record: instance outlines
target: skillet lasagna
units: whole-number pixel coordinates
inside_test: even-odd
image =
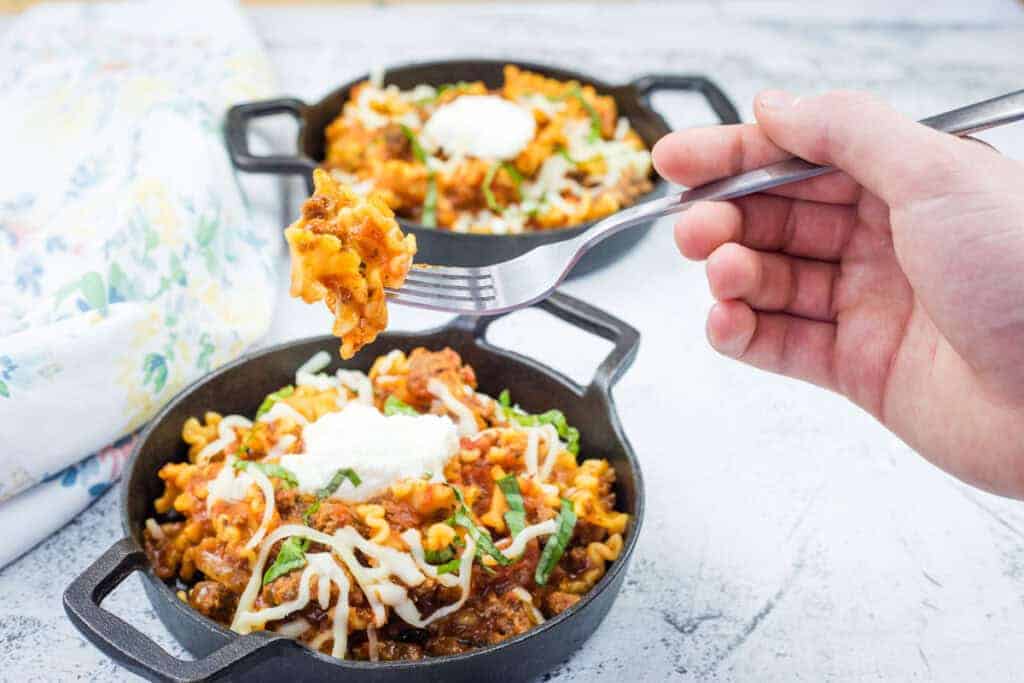
[[[615,510],[615,472],[606,460],[580,457],[580,436],[558,409],[531,415],[514,404],[506,390],[496,399],[478,391],[474,372],[454,351],[417,348],[407,355],[397,350],[376,359],[368,375],[351,369],[327,374],[328,354],[321,352],[297,370],[294,383],[267,396],[253,417],[212,413],[185,421],[181,434],[188,447],[188,461],[169,463],[158,472],[166,487],[144,532],[145,547],[157,575],[178,587],[178,596],[196,610],[240,633],[269,629],[296,639],[307,647],[342,659],[405,660],[467,652],[520,634],[575,604],[602,576],[621,551],[629,516]]]
[[[627,119],[619,116],[614,98],[599,94],[591,85],[553,79],[509,65],[504,68],[504,85],[493,89],[478,81],[433,86],[422,84],[405,91],[374,78],[354,86],[341,114],[326,128],[324,168],[361,195],[377,191],[397,215],[429,227],[458,232],[506,234],[562,228],[605,216],[629,205],[652,188],[650,153]]]

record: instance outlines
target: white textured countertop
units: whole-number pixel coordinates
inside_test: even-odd
[[[618,407],[647,476],[648,516],[627,582],[610,616],[582,651],[549,677],[557,681],[669,680],[1011,680],[1024,671],[1024,505],[973,491],[928,465],[858,409],[821,390],[748,369],[718,357],[704,342],[703,319],[710,302],[701,266],[677,258],[667,220],[616,266],[570,283],[565,289],[635,324],[644,333],[639,357],[615,390]],[[903,1],[807,3],[738,2],[528,5],[337,9],[259,9],[251,12],[279,67],[284,92],[315,100],[328,89],[377,65],[440,57],[478,55],[558,63],[620,82],[650,71],[710,74],[734,99],[746,116],[754,92],[769,85],[802,92],[852,86],[878,91],[918,117],[1021,87],[1024,59],[1024,9],[1010,0],[932,3],[927,13],[912,9],[925,3]],[[78,635],[62,613],[59,596],[70,579],[120,536],[116,494],[109,493],[64,530],[0,573],[0,680],[118,680],[130,678]],[[542,358],[584,382],[607,346],[532,310],[495,325],[492,340]],[[325,312],[283,299],[269,342],[323,332],[330,326]],[[106,603],[177,652],[133,579]],[[655,101],[676,126],[710,122],[707,113],[688,96],[664,95]],[[987,136],[1007,153],[1024,160],[1024,128]],[[435,323],[436,317],[395,308],[393,326],[406,329]]]

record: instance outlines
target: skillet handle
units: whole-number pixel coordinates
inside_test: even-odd
[[[718,118],[721,124],[734,124],[741,123],[741,118],[734,104],[718,85],[706,77],[697,75],[655,74],[651,74],[635,79],[631,84],[644,103],[651,108],[651,96],[655,93],[663,90],[678,91],[695,91],[700,93]]]
[[[631,366],[639,347],[640,334],[634,327],[602,310],[574,297],[557,291],[533,306],[539,308],[572,325],[612,342],[613,348],[597,368],[588,387],[580,387],[566,377],[580,395],[596,393],[608,398],[611,389],[624,372]],[[508,313],[494,316],[462,316],[456,320],[455,325],[472,331],[478,343],[483,342],[490,324]]]
[[[252,665],[278,654],[285,644],[292,644],[287,638],[258,633],[238,637],[206,657],[190,661],[176,659],[146,635],[117,616],[101,607],[104,598],[133,573],[150,567],[147,556],[132,539],[126,537],[117,542],[71,583],[63,595],[64,610],[76,628],[98,648],[121,665],[150,680],[181,682],[204,681],[221,679],[243,664]]]
[[[308,177],[317,166],[315,161],[297,151],[295,155],[273,155],[261,156],[255,155],[250,151],[248,141],[248,128],[253,119],[284,113],[293,116],[301,125],[307,105],[297,98],[278,98],[269,100],[239,104],[230,108],[226,116],[225,135],[226,143],[231,160],[235,167],[245,172],[283,174],[303,174]]]

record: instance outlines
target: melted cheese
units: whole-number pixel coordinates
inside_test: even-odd
[[[263,538],[274,515],[276,504],[274,491],[272,483],[264,473],[255,469],[249,469],[244,472],[260,488],[265,500],[263,516],[259,527],[244,547],[245,551],[258,546],[260,542]]]
[[[373,611],[375,626],[386,624],[386,607],[391,607],[399,617],[414,627],[423,628],[461,608],[470,593],[475,544],[469,536],[460,561],[458,581],[461,591],[460,599],[423,618],[406,589],[420,585],[426,578],[410,555],[366,540],[353,527],[344,527],[329,535],[306,526],[292,524],[282,526],[269,535],[263,543],[248,583],[239,600],[231,628],[238,633],[245,634],[264,627],[267,622],[282,619],[294,612],[305,608],[312,598],[310,583],[317,576],[317,599],[321,608],[326,610],[329,605],[331,581],[339,586],[339,596],[332,619],[332,656],[344,658],[347,647],[349,596],[349,583],[345,572],[336,562],[331,553],[311,553],[306,556],[307,562],[299,581],[299,591],[294,599],[273,607],[253,611],[261,587],[263,570],[271,550],[279,541],[292,536],[300,536],[329,547],[341,561],[362,590]],[[364,566],[354,554],[357,549],[375,565]],[[310,645],[317,649],[327,640],[319,636]],[[402,583],[391,582],[392,576]]]
[[[436,378],[428,380],[428,391],[440,401],[448,411],[454,414],[458,419],[458,436],[473,436],[479,431],[475,416],[471,410],[454,396],[448,386]]]
[[[357,400],[366,405],[373,406],[373,390],[372,385],[368,377],[363,373],[359,371],[341,369],[337,372],[337,376],[340,386],[351,390],[357,394]]]
[[[511,559],[518,557],[524,552],[526,544],[531,540],[540,536],[554,534],[557,530],[557,525],[554,519],[550,519],[543,522],[526,527],[518,533],[506,547],[500,548],[503,554],[507,557]]]
[[[228,456],[216,477],[207,484],[206,506],[209,511],[218,500],[237,502],[245,499],[248,490],[253,484],[259,488],[264,498],[264,510],[260,526],[243,548],[248,549],[256,547],[264,537],[275,512],[276,502],[272,483],[264,473],[252,468],[240,471],[235,470],[234,465],[236,458]]]
[[[275,631],[280,634],[290,638],[298,638],[312,626],[309,621],[302,617],[298,617],[277,627]]]
[[[558,436],[557,430],[549,423],[541,426],[520,428],[527,433],[527,446],[524,453],[524,461],[528,473],[539,481],[544,482],[549,478],[558,454],[565,448]],[[542,436],[547,445],[547,452],[543,463],[539,463],[539,444]]]
[[[437,568],[426,561],[420,533],[419,529],[411,528],[402,533],[400,537],[410,549],[410,551],[418,567],[428,577],[436,579],[442,586],[451,587],[458,585],[459,578],[451,574],[438,574]]]
[[[523,587],[518,586],[510,590],[511,594],[528,606],[531,613],[531,616],[535,624],[543,623],[545,620],[542,613],[534,606],[531,594]]]
[[[516,157],[533,138],[536,131],[536,123],[531,110],[495,95],[464,95],[437,109],[425,125],[421,139],[429,149],[441,148],[449,155],[466,155],[486,159],[508,160]]]
[[[292,406],[278,399],[266,413],[259,418],[259,422],[272,422],[283,417],[287,417],[297,424],[302,425],[308,424],[308,420]]]
[[[215,455],[237,439],[233,428],[241,428],[246,429],[251,428],[252,422],[243,416],[237,415],[230,415],[222,418],[218,426],[218,438],[205,446],[196,456],[196,462],[199,464],[205,464]]]
[[[345,389],[350,390],[356,394],[358,401],[366,405],[373,405],[373,387],[367,375],[359,370],[339,369],[333,376],[320,372],[329,365],[330,357],[326,352],[320,351],[312,357],[297,370],[295,380],[296,386],[308,386],[321,391],[332,389],[338,390],[338,406],[342,407],[349,402]],[[277,402],[275,407],[281,403]]]
[[[332,496],[340,500],[355,502],[363,501],[383,491],[392,483],[403,479],[418,478],[429,472],[439,475],[444,469],[445,464],[458,450],[458,439],[454,425],[448,418],[434,415],[404,415],[384,416],[374,408],[353,401],[338,412],[327,413],[303,429],[304,454],[283,454],[279,463],[297,476],[299,492],[315,493],[326,485],[340,468],[351,468],[358,474],[362,483],[354,488],[349,482],[339,487]]]

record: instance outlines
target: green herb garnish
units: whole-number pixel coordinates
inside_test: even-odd
[[[437,186],[436,179],[433,173],[429,173],[427,181],[427,186],[424,200],[421,220],[421,224],[427,227],[437,227],[436,209],[437,205]]]
[[[288,385],[272,393],[268,394],[260,405],[255,416],[258,419],[271,410],[271,409],[276,402],[293,394],[295,389],[292,385]]]
[[[461,493],[458,488],[451,486],[453,491],[459,503],[451,519],[454,526],[460,526],[464,528],[469,536],[475,541],[477,549],[477,555],[489,555],[499,564],[503,566],[511,564],[512,560],[503,554],[494,544],[489,532],[475,523]]]
[[[580,436],[578,429],[569,425],[562,410],[552,409],[540,414],[530,414],[523,410],[517,405],[512,405],[509,392],[506,388],[499,395],[498,401],[503,408],[507,418],[521,426],[528,427],[549,424],[554,426],[560,438],[565,439],[567,444],[567,450],[574,455],[578,455]]]
[[[498,485],[505,497],[509,509],[504,515],[505,521],[509,528],[510,535],[514,537],[526,527],[526,515],[523,501],[516,475],[510,474],[498,480]]]
[[[512,163],[507,162],[503,162],[500,167],[508,173],[514,184],[517,194],[521,197],[521,188],[524,178]]]
[[[399,399],[395,395],[390,395],[384,405],[384,414],[388,416],[399,415],[419,416],[419,412],[409,405]]]
[[[454,552],[449,546],[440,550],[424,550],[424,557],[426,562],[432,565],[440,565],[451,561],[454,557]]]
[[[461,558],[456,558],[438,566],[436,569],[438,575],[453,573],[455,573],[459,570],[461,563]]]
[[[439,99],[444,93],[450,90],[454,90],[458,91],[467,90],[473,87],[471,83],[463,81],[459,81],[455,83],[440,84],[437,88],[435,100]]]
[[[413,156],[418,162],[426,164],[427,155],[420,143],[416,132],[404,124],[401,124],[401,130],[409,141],[412,149]]]
[[[361,478],[350,468],[343,468],[336,471],[329,482],[317,492],[317,500],[302,514],[305,521],[308,525],[311,519],[321,507],[322,501],[332,495],[341,485],[347,479],[356,487],[361,484]]]
[[[309,540],[298,536],[292,536],[283,542],[276,559],[263,576],[263,586],[267,585],[279,577],[306,565],[305,551],[309,548]]]
[[[483,181],[482,189],[487,206],[494,212],[500,214],[505,210],[497,202],[492,190],[491,185],[496,175],[497,171],[501,168],[501,164],[493,164],[488,170]]]
[[[569,501],[562,499],[560,513],[556,521],[557,528],[556,533],[548,538],[537,566],[534,579],[538,585],[545,585],[551,573],[564,553],[571,538],[576,521],[576,516],[572,505]]]
[[[233,467],[237,470],[255,469],[270,477],[274,477],[280,479],[285,482],[288,488],[292,488],[298,486],[298,481],[295,475],[291,471],[276,463],[266,463],[243,460],[238,460],[233,463]]]
[[[323,499],[328,497],[334,493],[346,479],[352,483],[355,488],[362,484],[361,479],[352,468],[341,468],[333,475],[331,480],[322,488],[317,493],[318,498]]]
[[[576,99],[580,104],[589,116],[591,122],[590,126],[589,141],[594,142],[598,140],[601,136],[602,125],[600,116],[594,107],[585,97],[581,89],[576,85],[567,95]]]
[[[492,165],[488,170],[482,184],[482,190],[487,206],[494,212],[500,214],[505,210],[497,201],[493,193],[492,184],[499,170],[505,170],[509,175],[514,183],[517,195],[521,198],[521,186],[523,181],[523,177],[513,165],[507,162]]]
[[[571,157],[567,149],[563,147],[559,147],[556,152],[561,156],[565,158],[568,162],[574,165],[581,163]]]

